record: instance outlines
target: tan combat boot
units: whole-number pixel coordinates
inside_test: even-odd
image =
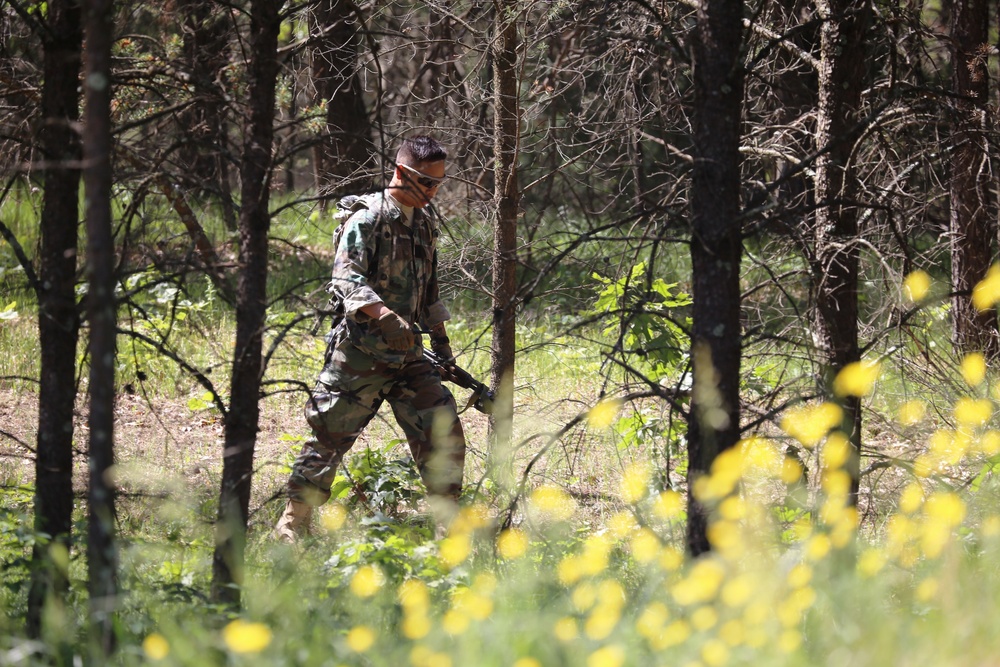
[[[296,500],[289,499],[284,510],[275,527],[274,534],[279,541],[295,545],[301,538],[310,534],[310,527],[313,510],[312,506]]]

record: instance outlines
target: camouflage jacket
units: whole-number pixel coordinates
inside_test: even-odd
[[[421,209],[414,209],[412,224],[385,192],[379,192],[359,197],[346,198],[341,205],[351,211],[334,238],[339,239],[328,289],[343,306],[344,318],[336,324],[334,338],[341,341],[345,335],[357,347],[384,362],[401,363],[421,358],[420,335],[412,349],[404,353],[389,350],[376,321],[359,310],[370,304],[381,302],[411,323],[426,330],[451,318],[439,297],[436,244],[439,232],[430,215]]]

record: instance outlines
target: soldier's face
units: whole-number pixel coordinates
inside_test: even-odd
[[[420,208],[427,205],[435,196],[440,185],[445,179],[446,161],[439,161],[435,162],[424,162],[413,165],[397,164],[394,177],[401,196],[397,196],[403,204]]]

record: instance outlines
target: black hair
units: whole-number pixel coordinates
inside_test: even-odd
[[[403,140],[397,152],[396,159],[397,164],[401,163],[410,166],[420,163],[437,162],[447,159],[447,151],[439,142],[430,136],[418,135]]]

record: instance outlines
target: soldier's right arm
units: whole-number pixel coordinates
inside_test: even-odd
[[[377,213],[367,208],[355,213],[343,223],[345,227],[335,254],[331,278],[331,286],[343,300],[345,314],[348,318],[358,321],[370,317],[361,310],[371,305],[381,303],[382,299],[374,290],[368,279],[370,269],[377,260],[375,254],[377,245],[376,230]]]

